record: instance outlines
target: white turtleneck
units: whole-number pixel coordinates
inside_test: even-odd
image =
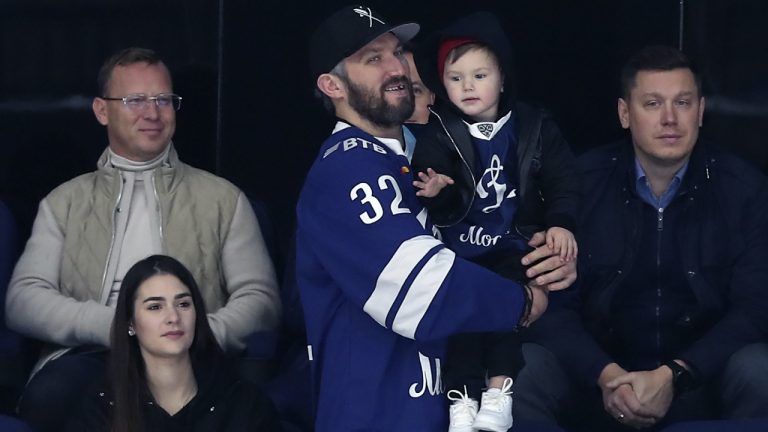
[[[117,206],[114,231],[115,237],[106,275],[114,275],[107,305],[115,306],[123,277],[133,264],[142,259],[154,254],[162,253],[161,222],[159,203],[155,192],[154,181],[155,169],[168,162],[169,144],[162,154],[149,161],[136,162],[117,155],[110,148],[108,162],[119,171],[123,182],[121,195]]]

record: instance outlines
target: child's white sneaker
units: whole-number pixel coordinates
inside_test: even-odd
[[[478,403],[476,400],[469,398],[465,386],[463,395],[459,390],[448,390],[447,395],[448,399],[452,401],[449,411],[450,424],[448,432],[474,432],[473,423],[478,412]]]
[[[480,409],[475,417],[473,429],[480,431],[507,432],[513,425],[511,388],[513,382],[512,378],[506,378],[501,389],[490,389],[482,393]]]

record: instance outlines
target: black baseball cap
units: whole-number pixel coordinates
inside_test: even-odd
[[[310,66],[314,78],[324,73],[330,72],[338,63],[375,39],[388,32],[393,33],[401,42],[409,41],[418,33],[420,26],[415,23],[407,23],[394,26],[387,24],[383,17],[369,7],[360,5],[349,5],[336,12],[320,24],[313,34],[310,41]]]

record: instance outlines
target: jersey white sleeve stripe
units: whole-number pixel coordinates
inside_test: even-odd
[[[417,220],[418,220],[422,227],[426,229],[427,220],[428,214],[426,208],[423,208],[417,216]]]
[[[417,328],[448,273],[451,269],[455,260],[455,253],[445,247],[430,258],[413,281],[393,321],[392,330],[401,335],[413,339]]]
[[[364,305],[363,310],[382,326],[386,326],[386,319],[406,281],[415,268],[429,252],[436,247],[442,245],[436,238],[426,235],[420,235],[404,241],[390,259],[378,277],[375,288]]]

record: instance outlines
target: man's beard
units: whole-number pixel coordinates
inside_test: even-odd
[[[360,116],[378,126],[386,128],[402,125],[413,113],[415,106],[415,98],[412,86],[407,77],[402,76],[392,78],[381,86],[378,94],[352,82],[347,78],[345,83],[348,89],[348,101],[350,105]],[[396,105],[388,103],[385,98],[385,88],[390,86],[403,84],[408,93],[408,97],[403,99]]]

